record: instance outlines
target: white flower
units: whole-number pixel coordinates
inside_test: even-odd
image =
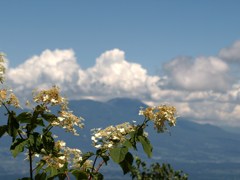
[[[101,138],[101,133],[97,133],[96,132],[95,137],[100,138]]]
[[[49,97],[50,96],[47,95],[43,96],[43,102],[47,101]]]
[[[54,99],[51,99],[52,104],[53,103],[57,103],[58,101]]]
[[[57,157],[61,160],[64,160],[65,158],[65,156],[64,156]]]
[[[139,115],[144,115],[144,111],[143,110],[139,110]]]
[[[96,148],[101,148],[102,145],[100,143],[99,145],[95,145]]]
[[[66,118],[60,117],[58,117],[59,122],[60,121],[62,121]]]
[[[114,145],[110,143],[109,145],[108,143],[108,148],[110,148]]]
[[[96,138],[94,137],[96,136],[92,136],[91,139],[92,141],[97,142]]]
[[[125,133],[125,129],[124,128],[120,128],[119,130],[121,133]]]
[[[61,147],[65,147],[66,145],[67,144],[63,141],[60,141],[59,143]]]

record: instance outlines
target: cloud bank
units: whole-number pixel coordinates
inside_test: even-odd
[[[86,69],[82,69],[78,62],[72,49],[62,50],[45,50],[40,55],[36,55],[27,60],[22,64],[15,68],[9,68],[7,74],[7,82],[9,86],[13,88],[20,97],[29,96],[34,88],[45,88],[50,87],[54,84],[59,86],[64,94],[70,99],[85,99],[106,100],[117,97],[126,97],[139,99],[149,104],[171,103],[177,107],[180,116],[189,117],[199,122],[206,122],[218,125],[225,125],[240,126],[240,81],[239,76],[232,73],[232,62],[240,62],[240,41],[238,41],[226,48],[220,49],[218,56],[200,57],[177,57],[163,65],[164,76],[154,75],[149,75],[146,69],[139,64],[126,60],[124,51],[117,49],[110,50],[105,52],[98,57],[94,66]]]

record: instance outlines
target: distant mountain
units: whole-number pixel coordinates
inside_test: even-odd
[[[138,154],[148,162],[164,162],[171,163],[176,170],[180,169],[189,174],[189,179],[209,179],[213,180],[226,179],[240,179],[240,141],[239,134],[231,133],[213,125],[205,124],[198,124],[183,118],[179,118],[176,127],[169,128],[169,132],[159,134],[154,131],[152,125],[148,127],[149,136],[154,147],[154,150],[152,159],[148,159],[141,149],[139,150]],[[144,103],[135,99],[119,98],[104,102],[89,100],[70,101],[69,106],[75,115],[82,116],[85,120],[85,128],[79,131],[81,136],[75,137],[68,133],[63,133],[59,128],[55,130],[56,134],[62,134],[62,139],[66,140],[67,144],[72,147],[77,147],[85,152],[92,149],[90,137],[92,128],[104,127],[134,120],[141,122],[142,120],[138,113],[140,107],[147,107]],[[118,167],[113,165],[103,169],[106,175],[106,179],[110,179],[114,173],[114,179],[121,178],[121,172]],[[1,178],[1,174],[6,173],[7,166],[12,164],[8,163],[0,163],[0,180]],[[0,158],[1,162],[7,161],[6,158],[6,152],[2,150],[0,153]],[[6,148],[6,137],[5,140],[0,139],[0,146]],[[128,175],[123,178],[128,178]]]

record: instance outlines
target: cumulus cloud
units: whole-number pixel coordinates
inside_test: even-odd
[[[187,117],[200,122],[204,122],[216,124],[224,124],[240,126],[240,81],[239,76],[233,76],[232,69],[228,62],[223,59],[223,55],[216,57],[212,56],[208,57],[200,57],[190,58],[186,57],[176,58],[170,61],[164,65],[164,71],[165,73],[163,77],[149,75],[146,69],[137,63],[133,63],[126,59],[124,51],[117,49],[110,50],[103,53],[97,58],[95,65],[86,69],[81,68],[77,61],[73,50],[69,49],[67,50],[45,50],[39,55],[31,57],[22,64],[15,68],[10,67],[7,73],[7,84],[14,89],[17,94],[21,97],[30,96],[33,88],[46,88],[56,84],[69,99],[84,99],[88,98],[98,100],[106,100],[117,97],[124,97],[137,98],[151,105],[157,105],[161,103],[167,103],[176,106],[180,116]],[[236,43],[231,47],[237,47]],[[223,48],[219,54],[223,54]]]
[[[227,61],[238,62],[240,62],[240,41],[237,41],[229,47],[224,48],[220,50],[219,55],[219,57]]]
[[[22,64],[15,68],[10,68],[7,72],[7,81],[16,92],[20,94],[28,94],[35,88],[44,88],[52,86],[54,84],[59,86],[63,88],[63,90],[67,90],[69,91],[74,89],[75,83],[77,80],[80,68],[76,61],[73,50],[57,50],[53,51],[47,50],[43,51],[40,56],[34,56],[26,61]]]
[[[81,69],[76,60],[73,50],[53,50],[55,51],[47,50],[43,51],[40,56],[34,56],[15,68],[10,68],[7,73],[8,84],[9,84],[20,94],[31,94],[32,89],[37,88],[46,88],[57,84],[62,90],[71,99],[89,98],[93,99],[104,100],[116,97],[124,97],[145,98],[154,93],[155,90],[158,89],[157,84],[160,78],[157,76],[149,76],[144,68],[139,64],[126,61],[124,52],[118,49],[113,49],[104,53],[96,59],[96,65],[85,70]]]
[[[79,79],[77,83],[79,88],[85,94],[89,94],[94,96],[99,99],[107,99],[115,97],[126,97],[143,98],[150,95],[156,90],[154,89],[158,89],[157,84],[160,78],[157,76],[149,76],[144,68],[139,64],[135,63],[131,63],[125,60],[124,52],[118,49],[113,49],[115,50],[107,51],[97,58],[95,66],[87,69],[79,74]]]
[[[168,76],[168,85],[178,89],[179,88],[192,91],[193,90],[213,90],[222,91],[227,89],[230,85],[230,78],[228,74],[229,68],[227,64],[219,58],[215,57],[198,57],[194,59],[186,57],[180,57],[174,59],[165,65],[164,68]]]

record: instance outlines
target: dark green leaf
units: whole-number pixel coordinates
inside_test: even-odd
[[[128,148],[126,147],[118,147],[110,150],[110,155],[114,162],[119,163],[124,160],[125,157],[128,152]]]
[[[125,157],[123,161],[118,164],[120,165],[122,169],[124,174],[129,173],[132,168],[133,161],[134,159],[131,153],[129,152],[128,152]]]
[[[77,180],[87,180],[88,178],[88,174],[86,172],[78,170],[72,170],[71,172],[74,176],[76,179]]]
[[[6,125],[2,125],[4,126],[0,126],[0,138],[7,132],[8,126]]]
[[[27,112],[22,112],[24,113],[20,113],[16,118],[18,122],[23,123],[31,123],[32,115],[31,113]]]
[[[149,158],[152,156],[152,149],[153,149],[151,144],[149,140],[144,136],[140,136],[138,137],[140,142],[141,142],[144,152],[147,154]]]
[[[24,151],[24,147],[27,143],[27,140],[26,139],[22,139],[18,138],[20,139],[16,139],[14,143],[11,145],[10,149],[13,156],[15,157],[20,153]]]
[[[11,111],[13,112],[9,112],[8,118],[8,122],[7,124],[8,128],[7,131],[10,136],[13,137],[13,141],[16,137],[18,132],[19,126],[19,124],[16,118],[16,116],[15,112]]]
[[[91,175],[93,175],[93,179],[98,180],[103,180],[104,179],[102,174],[98,172],[95,172]]]
[[[101,155],[101,157],[106,165],[107,165],[107,163],[109,160],[110,159],[108,155]]]
[[[49,132],[47,133],[42,136],[43,144],[44,148],[47,152],[52,153],[54,149],[54,144],[55,144],[54,140],[52,136],[52,134],[53,133]]]
[[[55,176],[58,175],[58,169],[50,166],[45,170],[48,171],[50,173],[49,176],[50,178]]]
[[[55,114],[48,113],[44,113],[40,115],[46,120],[46,121],[51,122],[55,120],[56,120],[57,116],[53,115]]]
[[[37,164],[36,170],[36,174],[37,174],[41,171],[39,170],[42,170],[42,168],[46,163],[46,161],[42,160]]]
[[[29,141],[32,147],[36,153],[40,153],[42,148],[43,148],[43,142],[41,136],[42,135],[37,132],[35,132],[29,136]]]
[[[45,125],[43,121],[43,119],[39,118],[37,118],[36,123],[37,125],[45,127]]]
[[[126,140],[123,144],[123,146],[126,146],[128,148],[132,148],[133,147],[131,142],[128,140]]]
[[[35,179],[36,180],[45,180],[47,176],[48,175],[44,172],[43,172],[39,174],[36,174]]]
[[[87,160],[92,156],[95,154],[92,152],[88,152],[84,154],[83,153],[82,161],[80,163],[80,168],[86,161]]]

